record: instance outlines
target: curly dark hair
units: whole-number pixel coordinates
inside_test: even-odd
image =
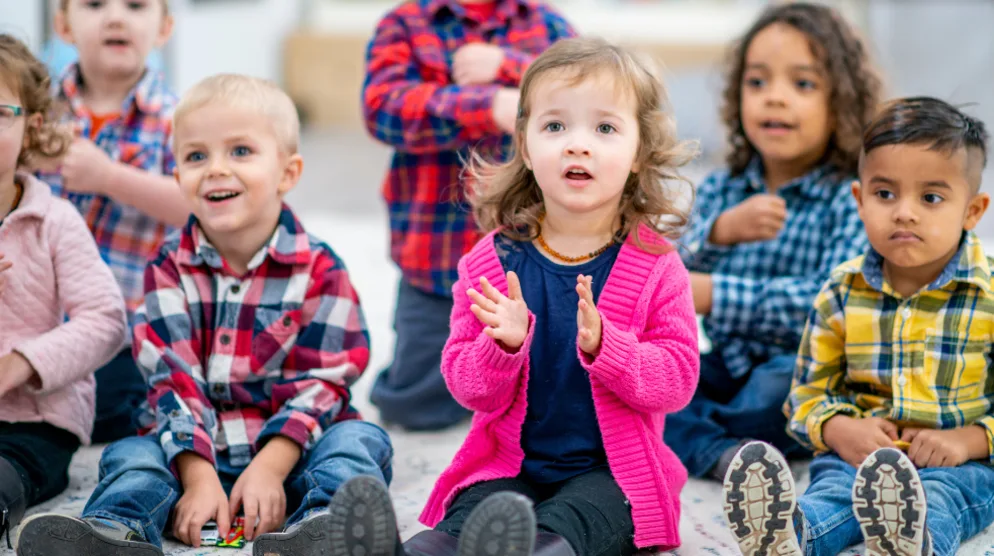
[[[26,167],[38,156],[46,158],[57,158],[66,152],[72,140],[71,132],[59,127],[55,108],[50,91],[50,79],[46,66],[34,56],[23,42],[8,34],[0,34],[0,81],[9,91],[17,96],[22,105],[25,119],[37,115],[42,116],[37,125],[31,125],[26,128],[27,146],[21,150],[17,162],[17,167]]]
[[[814,56],[824,67],[830,83],[830,112],[835,116],[835,127],[822,161],[846,173],[856,173],[863,129],[875,113],[881,95],[882,83],[870,60],[866,49],[854,30],[836,10],[826,6],[801,2],[793,2],[768,8],[739,40],[731,46],[727,58],[727,74],[723,96],[722,117],[727,129],[731,150],[726,158],[732,174],[741,174],[757,152],[745,134],[741,118],[741,102],[746,53],[754,37],[770,25],[779,23],[788,25],[803,33],[808,39]]]

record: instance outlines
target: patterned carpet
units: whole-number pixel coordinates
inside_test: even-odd
[[[360,295],[372,335],[373,357],[367,373],[354,389],[354,399],[367,419],[377,421],[376,411],[367,404],[368,392],[374,374],[388,362],[393,339],[390,327],[397,274],[386,258],[386,224],[377,219],[333,216],[324,213],[301,217],[310,231],[329,242],[346,262]],[[455,453],[468,428],[464,426],[439,433],[427,434],[389,430],[395,447],[394,480],[391,488],[403,538],[407,538],[424,528],[416,520],[435,480]],[[721,489],[719,484],[692,480],[682,494],[681,548],[673,554],[683,555],[734,555],[740,553],[721,515]],[[30,511],[53,511],[78,516],[96,483],[97,465],[102,446],[93,446],[80,451],[73,462],[70,487],[59,497]],[[251,555],[250,545],[241,550],[218,548],[210,550],[184,547],[175,542],[166,544],[165,553],[170,556],[219,555]],[[974,538],[960,550],[960,554],[994,556],[994,527]],[[806,466],[798,465],[794,469],[801,492],[807,485]],[[844,554],[859,554],[859,548],[855,547]],[[12,551],[0,550],[0,556],[12,554]]]

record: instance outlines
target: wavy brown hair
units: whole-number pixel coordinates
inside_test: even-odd
[[[25,129],[27,144],[20,152],[17,162],[17,167],[27,167],[34,157],[57,158],[64,154],[70,145],[72,138],[71,132],[59,126],[50,89],[50,79],[46,66],[34,56],[23,42],[8,34],[0,34],[0,82],[12,93],[18,97],[26,120],[40,114],[40,123],[27,125]]]
[[[741,102],[746,53],[754,37],[768,26],[779,23],[788,25],[803,33],[807,38],[814,56],[822,65],[827,73],[830,89],[829,108],[835,119],[835,127],[822,161],[835,166],[840,171],[851,174],[856,172],[859,156],[863,128],[872,118],[878,106],[882,85],[862,41],[853,29],[836,10],[826,6],[800,2],[792,2],[768,8],[739,40],[731,46],[727,58],[726,84],[723,93],[722,117],[726,126],[731,150],[727,156],[727,163],[733,175],[742,173],[752,158],[758,153],[745,134],[741,118]]]
[[[639,129],[639,144],[635,158],[639,171],[629,175],[624,187],[619,207],[621,227],[615,239],[621,241],[641,224],[647,225],[665,237],[675,238],[688,221],[689,208],[680,208],[680,188],[668,187],[674,183],[685,185],[692,204],[693,192],[690,182],[677,172],[677,168],[689,161],[696,152],[692,144],[677,140],[675,120],[668,111],[666,89],[651,63],[627,50],[599,39],[575,38],[557,42],[531,63],[522,80],[518,115],[515,127],[513,154],[505,164],[490,164],[474,153],[467,167],[468,178],[475,185],[471,201],[477,222],[485,232],[500,228],[506,236],[519,241],[531,241],[539,234],[539,220],[544,210],[542,193],[531,170],[524,164],[525,132],[532,105],[531,92],[543,79],[563,79],[574,85],[594,76],[611,75],[619,90],[632,95],[636,103],[636,113]],[[635,239],[640,248],[649,249],[637,234]]]

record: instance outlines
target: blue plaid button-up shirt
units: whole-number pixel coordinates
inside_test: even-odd
[[[761,163],[757,157],[741,175],[732,176],[725,170],[715,172],[698,186],[694,217],[683,239],[685,264],[690,271],[710,274],[713,282],[713,304],[711,313],[704,318],[705,331],[733,377],[743,377],[755,366],[775,356],[792,354],[797,351],[807,318],[815,298],[834,267],[863,253],[868,244],[850,188],[854,176],[841,175],[831,167],[819,167],[779,188],[776,193],[786,201],[787,219],[776,239],[725,246],[712,244],[707,239],[719,215],[753,195],[767,192]]]

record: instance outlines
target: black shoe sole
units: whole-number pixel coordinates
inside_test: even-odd
[[[792,474],[786,461],[776,449],[762,442],[751,442],[740,449],[730,464],[723,484],[724,500],[723,509],[725,518],[744,556],[802,556],[803,552],[798,542],[793,522],[793,516],[796,506],[796,491]]]
[[[463,526],[458,542],[457,556],[532,556],[536,534],[536,520],[531,499],[519,494],[510,492],[499,492],[488,497],[473,509]]]
[[[919,475],[912,462],[898,449],[884,448],[876,451],[866,459],[857,471],[852,494],[854,514],[859,523],[864,538],[867,556],[920,556],[926,541],[926,499]]]
[[[17,542],[16,555],[22,556],[163,556],[163,551],[151,544],[143,542],[116,540],[105,537],[84,521],[66,516],[47,514],[40,514],[25,520],[21,527]]]
[[[397,521],[386,485],[380,480],[370,476],[360,476],[349,480],[335,493],[329,505],[330,514],[315,520],[323,523],[322,527],[327,538],[327,551],[307,551],[306,547],[298,551],[290,550],[279,552],[254,552],[254,556],[327,556],[394,556],[398,540]]]

